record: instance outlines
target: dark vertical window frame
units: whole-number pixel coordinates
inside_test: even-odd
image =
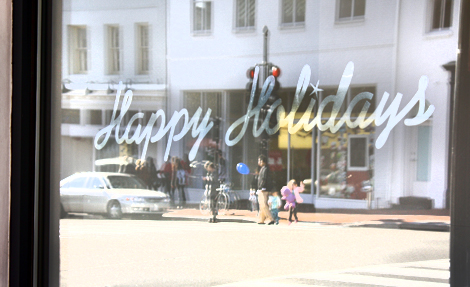
[[[59,158],[57,130],[57,100],[53,97],[60,65],[54,62],[60,60],[54,53],[60,52],[60,42],[57,38],[60,33],[53,34],[53,26],[60,27],[60,13],[52,13],[58,10],[59,1],[51,1],[41,0],[37,1],[13,0],[12,81],[11,149],[11,210],[10,233],[10,286],[59,286],[59,250],[58,221],[59,200],[58,181],[53,162]]]
[[[468,175],[470,172],[470,166],[469,162],[470,156],[470,132],[468,125],[470,118],[468,111],[470,104],[470,98],[468,94],[470,90],[470,17],[470,1],[461,1],[460,14],[460,21],[459,40],[456,67],[455,92],[453,102],[453,112],[451,122],[451,142],[450,152],[451,158],[449,187],[450,187],[451,204],[450,208],[451,212],[450,237],[450,286],[470,286],[470,244],[470,179]]]

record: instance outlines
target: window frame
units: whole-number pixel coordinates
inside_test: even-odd
[[[214,1],[210,0],[191,0],[191,32],[194,36],[201,35],[211,35],[213,31],[213,17],[214,6],[213,8]],[[210,3],[210,15],[208,18],[210,27],[211,28],[207,29],[207,20],[204,14],[200,16],[203,17],[203,21],[205,18],[205,22],[203,23],[204,29],[200,29],[196,30],[195,24],[196,18],[196,5],[198,2],[203,3]]]
[[[451,0],[450,9],[450,13],[449,26],[447,27],[443,27],[443,25],[445,21],[445,6],[446,0],[428,0],[427,3],[427,17],[426,32],[428,33],[432,33],[447,32],[451,30],[453,26],[452,24],[454,16],[453,13],[454,5],[455,1]],[[440,17],[439,21],[440,23],[438,28],[433,28],[434,16],[434,4],[436,1],[440,1],[445,5],[443,6],[441,5]]]
[[[283,28],[301,28],[305,27],[307,12],[307,2],[308,1],[304,0],[304,6],[305,4],[304,11],[304,20],[302,21],[296,21],[295,16],[296,9],[297,5],[297,1],[302,1],[300,0],[282,0],[278,3],[280,3],[279,15],[279,19],[280,27]],[[293,13],[292,17],[293,21],[291,22],[284,22],[284,11],[283,7],[285,1],[292,1],[293,3],[293,9],[292,13]]]
[[[9,266],[7,282],[12,286],[27,286],[33,284],[39,286],[59,286],[59,259],[57,251],[59,244],[58,218],[59,197],[57,184],[59,171],[57,164],[60,160],[60,132],[60,101],[54,98],[56,94],[60,95],[60,70],[52,68],[61,66],[57,56],[61,54],[61,1],[36,1],[12,0],[12,5],[4,5],[16,8],[10,10],[13,25],[4,30],[11,30],[12,36],[10,42],[12,62],[1,66],[11,66],[11,135],[11,145],[9,150],[12,158],[10,175],[11,187],[9,249]],[[452,196],[450,268],[450,284],[460,285],[467,281],[467,274],[461,270],[467,270],[469,265],[464,250],[469,238],[465,223],[469,213],[466,189],[466,170],[457,167],[468,165],[467,159],[470,154],[464,137],[455,137],[460,133],[467,133],[468,114],[465,103],[469,100],[459,91],[468,88],[468,72],[465,65],[468,61],[468,53],[459,53],[457,69],[457,93],[455,98],[463,102],[454,105],[456,116],[451,119],[452,129],[450,138],[456,138],[452,144],[451,167],[453,171],[449,184],[453,189]],[[466,17],[461,17],[460,40],[463,44],[462,50],[468,52],[470,19]],[[461,14],[470,13],[470,3],[461,0]],[[9,33],[2,31],[2,36]]]
[[[89,56],[89,36],[88,29],[86,25],[68,25],[67,34],[68,32],[68,46],[69,44],[68,54],[69,74],[86,74],[90,71]],[[79,47],[79,41],[78,37],[80,29],[85,31],[85,35],[86,47]],[[81,61],[80,56],[84,51],[85,57],[85,69],[82,69]]]
[[[106,39],[106,63],[107,67],[106,68],[107,74],[112,75],[116,75],[120,74],[123,70],[122,44],[122,32],[118,24],[106,24],[105,26],[106,31],[105,35]],[[114,38],[116,31],[117,33],[117,41]],[[117,47],[115,44],[117,43]]]
[[[135,32],[136,38],[136,48],[135,55],[136,59],[135,64],[136,74],[141,75],[149,75],[151,68],[151,41],[150,28],[149,23],[136,23],[136,28],[135,26],[136,34]],[[145,48],[142,44],[142,28],[147,28],[147,45]],[[143,67],[143,51],[146,49],[147,55],[147,68],[146,71]]]
[[[257,20],[257,1],[255,0],[242,0],[240,1],[245,1],[245,14],[246,14],[244,18],[245,24],[244,26],[237,26],[238,24],[238,14],[239,10],[238,8],[238,4],[240,0],[234,0],[234,5],[233,26],[233,30],[236,32],[253,32],[256,30]],[[248,26],[247,22],[248,22],[247,3],[251,1],[255,3],[253,3],[254,7],[254,14],[253,16],[254,20],[253,26]]]
[[[357,134],[358,135],[349,134],[348,137],[347,142],[348,142],[347,146],[348,150],[347,155],[348,155],[347,160],[347,171],[368,171],[369,169],[369,164],[370,158],[368,145],[369,143],[369,135]],[[356,139],[358,139],[361,138],[365,139],[366,143],[365,148],[365,166],[352,166],[351,163],[351,140]]]
[[[340,11],[341,1],[344,1],[342,0],[336,0],[335,23],[344,23],[357,22],[364,21],[365,19],[367,3],[367,0],[364,0],[364,15],[354,16],[354,4],[356,0],[351,0],[352,2],[350,14],[350,17],[340,17]]]

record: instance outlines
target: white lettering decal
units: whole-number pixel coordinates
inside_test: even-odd
[[[320,131],[330,130],[334,134],[344,125],[350,128],[365,128],[374,122],[377,127],[387,122],[386,128],[382,130],[375,143],[377,149],[383,147],[393,128],[418,104],[418,113],[413,119],[404,119],[404,124],[408,126],[418,125],[430,118],[436,108],[431,104],[425,112],[425,92],[428,85],[428,79],[425,75],[420,78],[417,92],[409,102],[402,110],[398,111],[403,96],[399,92],[385,111],[385,105],[390,95],[386,91],[375,111],[366,119],[370,106],[370,102],[374,95],[368,92],[359,93],[349,104],[347,109],[338,121],[338,117],[354,73],[354,62],[349,62],[346,66],[340,81],[336,95],[329,95],[322,101],[318,103],[318,111],[314,118],[309,122],[314,107],[318,100],[312,97],[307,108],[296,124],[294,125],[295,116],[309,86],[314,87],[309,96],[318,96],[319,88],[319,80],[315,86],[310,83],[311,71],[310,66],[306,65],[302,69],[296,89],[291,109],[287,116],[281,99],[276,100],[267,111],[265,119],[258,128],[258,124],[261,110],[270,96],[275,84],[274,76],[269,76],[264,83],[256,106],[253,107],[256,89],[258,83],[259,67],[255,68],[254,79],[246,114],[235,121],[228,129],[225,135],[225,142],[227,146],[232,146],[240,142],[247,130],[250,118],[254,118],[253,128],[252,132],[254,137],[259,137],[264,130],[270,135],[274,134],[282,127],[287,126],[289,134],[294,134],[302,128],[306,131],[311,131],[316,125]],[[114,129],[116,142],[121,145],[124,141],[128,144],[134,143],[139,144],[145,140],[141,158],[145,158],[149,143],[155,143],[167,135],[167,144],[164,156],[164,161],[168,159],[172,143],[181,140],[191,129],[191,136],[197,139],[190,150],[189,159],[193,160],[196,156],[199,146],[214,124],[210,121],[211,109],[208,109],[201,121],[202,110],[200,106],[191,119],[186,108],[174,112],[170,120],[166,124],[166,115],[161,109],[152,114],[145,128],[138,124],[133,135],[129,138],[130,129],[134,122],[144,117],[144,113],[137,113],[131,117],[123,133],[120,137],[121,123],[123,118],[129,109],[132,102],[133,94],[131,90],[127,91],[124,95],[120,109],[118,109],[123,85],[120,81],[117,92],[110,124],[98,132],[95,137],[94,142],[95,148],[99,150],[105,146]],[[365,100],[358,117],[352,122],[351,117],[352,111],[361,100]],[[322,115],[328,103],[333,105],[330,116],[326,123],[322,123]],[[269,122],[274,113],[278,122],[273,128],[269,128]],[[152,135],[153,128],[160,117],[160,125],[156,133]],[[232,133],[241,125],[243,125],[239,133],[231,140]],[[176,128],[182,121],[182,130],[176,133]],[[117,117],[117,110],[121,111]]]

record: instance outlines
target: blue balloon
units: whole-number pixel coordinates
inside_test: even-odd
[[[240,174],[244,174],[245,175],[250,173],[249,167],[246,164],[242,163],[238,163],[236,168],[237,170]]]

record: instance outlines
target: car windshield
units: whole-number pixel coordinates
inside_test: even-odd
[[[137,178],[133,177],[125,176],[108,176],[108,179],[111,185],[111,188],[133,189],[146,189],[145,185]]]

